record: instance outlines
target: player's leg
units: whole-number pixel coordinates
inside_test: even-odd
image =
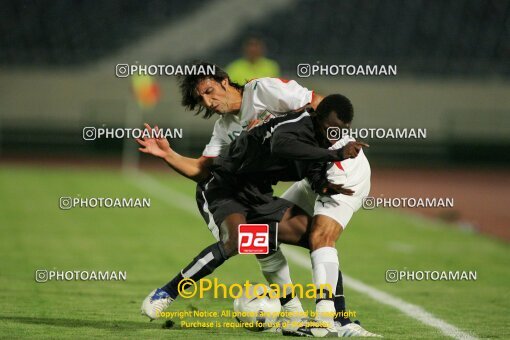
[[[373,337],[378,335],[367,331],[357,323],[350,322],[346,323],[342,323],[342,313],[338,314],[338,309],[345,309],[344,300],[336,296],[333,299],[329,293],[324,293],[320,291],[320,287],[336,287],[335,291],[336,295],[343,295],[338,286],[340,279],[335,273],[339,273],[339,265],[338,254],[335,246],[336,242],[349,222],[355,210],[348,204],[340,199],[335,199],[331,197],[322,197],[316,201],[315,210],[315,214],[310,234],[310,245],[314,285],[315,284],[318,291],[318,297],[316,301],[316,311],[319,319],[334,327],[339,336],[360,336]]]
[[[336,288],[338,281],[338,276],[339,266],[338,255],[335,244],[342,231],[342,227],[338,222],[327,216],[317,214],[314,218],[310,235],[310,246],[313,275],[313,280],[317,290],[318,294],[316,301],[316,305],[317,319],[328,323],[330,327],[334,327],[334,317],[336,311],[334,301],[334,286]]]
[[[185,279],[190,279],[194,282],[197,282],[201,279],[211,274],[214,270],[220,266],[228,259],[237,254],[237,226],[246,222],[245,216],[240,213],[233,213],[225,218],[220,229],[220,241],[212,244],[200,252],[184,269],[162,288],[165,291],[174,299],[179,295],[178,286],[181,281]]]
[[[309,242],[312,218],[296,205],[287,211],[279,225],[278,230],[278,240],[285,244],[294,245],[310,249]],[[334,320],[342,325],[348,324],[352,322],[348,316],[346,308],[343,286],[343,279],[341,270],[339,268],[338,273],[338,279],[334,295],[334,304],[336,313]]]
[[[287,325],[282,330],[283,333],[289,332],[292,335],[306,320],[305,315],[299,296],[292,296],[292,282],[290,276],[289,267],[280,247],[276,252],[265,257],[258,256],[259,263],[261,267],[262,271],[268,282],[277,282],[280,286],[280,292],[286,290],[284,296],[280,300],[282,307],[282,311],[286,313],[281,319],[283,325]],[[278,241],[286,244],[300,246],[309,249],[309,235],[312,218],[302,209],[295,204],[288,208],[278,224]]]
[[[195,282],[211,274],[214,270],[220,266],[228,259],[237,254],[237,226],[246,222],[245,216],[240,213],[235,213],[226,217],[221,225],[220,232],[221,240],[208,246],[197,255],[184,269],[162,288],[174,299],[179,295],[178,286],[183,279],[190,279]]]
[[[290,287],[292,284],[289,267],[285,256],[279,248],[274,253],[256,256],[262,273],[270,285],[273,284],[279,285],[281,290],[285,287]],[[216,225],[210,209],[210,205],[205,195],[206,181],[197,185],[196,199],[199,210],[214,237],[219,241],[219,229]],[[298,314],[303,311],[299,298],[290,296],[280,298],[281,305],[284,311],[294,312]],[[263,218],[258,220],[248,220],[248,223],[267,223],[267,220]],[[291,218],[291,209],[285,213],[284,220]],[[296,218],[307,217],[301,212],[295,212]],[[306,230],[306,222],[300,225],[300,229]],[[308,243],[308,236],[301,236],[304,242]],[[284,221],[283,230],[286,229],[287,224]],[[275,215],[276,220],[281,219]],[[270,235],[271,238],[277,235]]]
[[[293,184],[290,188],[286,190],[282,197],[296,206],[286,213],[279,225],[278,239],[283,243],[302,246],[310,250],[309,241],[312,217],[316,206],[317,195],[310,186],[307,180],[303,180]],[[338,269],[338,277],[337,284],[335,289],[334,302],[336,313],[335,321],[339,322],[342,326],[352,322],[349,318],[343,316],[347,315],[346,304],[344,294],[342,272]]]
[[[345,315],[346,315],[341,272],[338,267],[338,262],[334,245],[342,230],[340,224],[327,217],[318,215],[314,219],[315,225],[327,234],[325,235],[316,235],[316,237],[323,239],[325,243],[315,242],[314,246],[326,249],[324,246],[328,246],[335,250],[335,256],[331,257],[331,261],[317,253],[312,256],[322,265],[326,267],[327,272],[338,273],[337,279],[335,288],[335,278],[333,274],[330,279],[319,284],[324,284],[328,283],[330,288],[329,291],[335,293],[331,300],[318,300],[318,311],[331,312],[330,319],[335,315],[335,321],[339,321],[337,317],[342,319],[342,323],[338,322],[337,328],[332,319],[328,328],[298,326],[286,328],[282,330],[284,334],[295,335],[334,336],[338,335],[338,327],[343,335],[354,334],[360,334],[360,332],[355,332],[350,329],[341,328],[351,322]],[[313,250],[310,245],[311,219],[301,208],[294,206],[287,210],[279,224],[278,231],[278,240],[285,244],[298,245]],[[346,216],[346,220],[352,216],[352,212]],[[294,325],[299,325],[299,322],[290,322]],[[332,269],[330,263],[327,263],[332,261],[333,265]],[[357,324],[352,324],[361,329]]]
[[[334,218],[318,214],[313,217],[309,240],[312,264],[313,280],[317,292],[316,307],[316,318],[324,328],[318,328],[314,326],[305,325],[293,331],[289,332],[290,335],[309,336],[317,333],[321,336],[338,336],[338,332],[335,326],[334,317],[336,313],[334,298],[334,291],[338,282],[339,264],[337,251],[335,247],[336,241],[344,229]]]
[[[304,311],[300,300],[298,296],[293,296],[290,294],[293,283],[290,274],[290,269],[286,259],[281,249],[279,247],[276,252],[266,255],[257,255],[257,257],[261,271],[269,284],[275,284],[279,286],[282,293],[286,289],[284,296],[280,297],[280,301],[282,308],[282,312],[286,313],[284,317],[290,320],[299,320],[304,317]]]
[[[311,227],[312,217],[296,204],[288,208],[278,225],[278,241],[281,243],[298,246],[309,249],[309,236]]]
[[[142,304],[142,313],[152,319],[158,318],[160,313],[169,307],[170,304],[179,296],[180,290],[188,288],[188,285],[182,284],[188,280],[191,283],[197,282],[201,279],[211,274],[228,259],[237,254],[237,226],[247,221],[242,213],[235,213],[226,217],[221,225],[220,232],[221,241],[212,244],[204,249],[185,267],[166,284],[162,287],[155,290],[146,297]]]
[[[212,244],[204,249],[185,267],[166,284],[162,287],[154,290],[145,298],[142,304],[142,313],[152,319],[159,317],[159,314],[169,306],[179,295],[179,289],[188,288],[184,285],[180,286],[184,279],[189,279],[195,282],[210,274],[217,268],[223,264],[226,260],[237,253],[237,229],[239,224],[246,223],[246,207],[233,199],[232,191],[228,185],[229,184],[215,178],[209,181],[205,196],[209,202],[214,202],[209,208],[215,224],[220,226],[219,231],[220,241]]]

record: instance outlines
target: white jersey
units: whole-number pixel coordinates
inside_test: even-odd
[[[328,181],[335,184],[341,184],[345,187],[354,191],[353,196],[342,195],[322,196],[315,193],[306,179],[300,181],[293,184],[281,197],[301,207],[305,212],[311,216],[320,215],[325,215],[335,220],[345,229],[353,214],[361,207],[364,197],[368,196],[370,189],[370,182],[371,172],[370,165],[362,149],[361,150],[356,158],[348,159],[338,162],[332,162],[328,164],[327,175]],[[354,139],[348,136],[346,136],[334,144],[330,149],[337,149],[341,148]]]
[[[291,111],[299,109],[312,102],[313,91],[301,86],[294,80],[289,81],[277,78],[259,78],[248,82],[244,87],[240,112],[238,115],[227,114],[223,116],[216,121],[211,139],[203,151],[203,156],[208,157],[217,157],[228,149],[228,145],[239,136],[242,131],[248,126],[251,121],[257,119],[265,122],[274,117]]]
[[[357,157],[344,160],[340,162],[336,162],[328,164],[327,177],[328,181],[335,184],[342,184],[344,188],[350,189],[354,191],[353,196],[339,195],[334,195],[330,197],[333,199],[340,199],[351,207],[355,211],[361,207],[362,202],[362,198],[368,195],[370,188],[370,183],[371,171],[369,162],[362,149],[359,152]],[[330,149],[339,149],[343,147],[348,143],[355,140],[354,138],[347,136],[336,142]]]

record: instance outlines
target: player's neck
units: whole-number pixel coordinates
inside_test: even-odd
[[[242,91],[239,89],[231,87],[229,87],[230,97],[229,109],[230,113],[234,115],[239,115],[242,104]]]

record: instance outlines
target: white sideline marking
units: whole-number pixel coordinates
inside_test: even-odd
[[[148,175],[147,175],[140,171],[130,171],[125,173],[130,182],[140,189],[149,193],[164,201],[165,203],[185,211],[193,215],[202,220],[201,216],[196,214],[198,210],[195,200],[191,198],[187,195],[177,191],[165,185]]]
[[[393,307],[406,315],[441,331],[445,335],[458,339],[478,339],[446,322],[436,317],[419,306],[407,302],[399,298],[372,287],[347,275],[342,272],[343,281],[346,286],[360,293],[366,294],[375,300],[383,304]],[[311,262],[309,257],[285,244],[283,248],[286,256],[296,264],[304,268],[311,270]]]
[[[370,286],[343,273],[343,281],[346,286],[360,293],[366,294],[373,299],[383,304],[393,307],[406,315],[440,331],[445,335],[458,339],[466,339],[473,340],[477,338],[442,320],[436,317],[419,306],[407,302],[399,298]],[[127,175],[130,182],[142,190],[146,191],[170,205],[181,209],[202,220],[197,213],[197,209],[195,201],[188,196],[165,186],[151,177],[141,172],[132,172]],[[309,257],[294,249],[289,246],[284,245],[283,249],[286,256],[296,264],[307,269],[311,269],[311,262]]]
[[[388,249],[397,252],[409,254],[414,252],[415,247],[409,244],[400,242],[391,242],[387,244]]]

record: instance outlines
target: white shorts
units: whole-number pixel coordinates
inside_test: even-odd
[[[355,192],[354,196],[337,195],[331,196],[318,196],[312,189],[308,181],[305,179],[298,182],[294,183],[281,197],[289,201],[303,209],[309,216],[322,215],[328,216],[336,221],[345,229],[352,216],[360,207],[363,199],[368,194],[370,187],[370,182],[368,182],[368,186],[359,192]]]
[[[370,187],[370,166],[363,152],[360,152],[356,160],[348,160],[343,163],[346,168],[346,170],[331,163],[327,172],[328,180],[337,184],[342,184],[347,188],[354,190],[353,196],[339,195],[327,196],[317,195],[312,189],[307,179],[294,183],[281,197],[293,203],[303,209],[309,216],[322,215],[328,216],[336,221],[345,229],[352,216],[362,205],[363,198],[369,195]]]
[[[309,216],[313,216],[314,210],[315,201],[318,195],[313,191],[309,183],[306,179],[294,183],[290,188],[285,191],[281,197],[289,201],[298,206],[306,212]]]
[[[340,198],[333,198],[333,196],[319,196],[315,202],[314,216],[318,215],[322,215],[327,216],[333,219],[339,223],[343,229],[345,229],[355,211],[350,205],[345,202]],[[340,195],[334,195],[337,196],[342,196]]]

